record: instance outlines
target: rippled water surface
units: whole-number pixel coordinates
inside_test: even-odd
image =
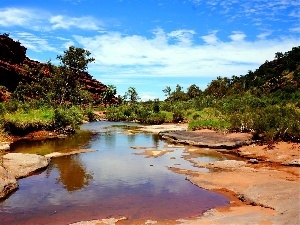
[[[173,173],[166,167],[179,165],[184,168],[193,169],[192,165],[182,158],[184,147],[166,147],[167,143],[159,139],[156,135],[140,133],[134,134],[124,133],[124,129],[137,124],[102,122],[96,122],[83,125],[81,129],[93,132],[81,132],[74,136],[65,139],[15,143],[12,147],[13,152],[23,152],[46,154],[56,151],[67,151],[71,149],[86,148],[97,151],[52,159],[49,167],[45,170],[32,176],[19,180],[19,189],[8,198],[0,203],[0,224],[67,224],[83,220],[90,220],[110,217],[125,216],[130,220],[143,219],[171,219],[184,218],[198,215],[211,208],[228,204],[228,199],[222,195],[199,188],[185,180],[185,176]],[[168,148],[174,151],[157,158],[147,158],[141,154],[145,149],[162,150]],[[203,160],[216,160],[215,156],[210,157],[206,155]],[[133,146],[138,146],[143,148],[134,150]]]

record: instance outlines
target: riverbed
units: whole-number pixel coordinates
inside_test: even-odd
[[[160,220],[173,220],[198,216],[210,209],[228,205],[230,200],[224,195],[197,187],[186,179],[186,175],[175,172],[171,168],[180,167],[181,170],[191,170],[206,173],[210,169],[195,167],[192,162],[192,158],[198,162],[210,162],[226,160],[230,156],[215,152],[208,152],[204,154],[196,154],[188,160],[184,157],[187,146],[173,145],[162,140],[155,134],[139,132],[133,132],[140,124],[128,123],[118,123],[102,121],[82,125],[80,132],[76,135],[59,139],[32,141],[22,141],[14,143],[11,147],[12,152],[28,153],[45,155],[54,152],[66,152],[84,148],[95,150],[91,152],[54,158],[46,169],[29,177],[19,180],[19,189],[2,202],[0,206],[0,224],[68,224],[80,221],[107,218],[126,217],[127,221],[133,221],[145,219]]]

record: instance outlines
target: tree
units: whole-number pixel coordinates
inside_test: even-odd
[[[127,92],[125,93],[124,98],[125,100],[129,100],[129,102],[134,103],[135,103],[140,99],[136,90],[134,87],[129,87]]]
[[[64,55],[57,56],[57,59],[61,60],[61,64],[58,68],[55,74],[54,73],[56,84],[56,91],[54,92],[59,103],[61,104],[66,101],[69,101],[77,103],[82,103],[87,96],[81,98],[80,93],[84,93],[86,96],[86,93],[82,92],[82,88],[79,82],[79,78],[82,76],[83,72],[86,72],[89,63],[94,61],[96,59],[88,57],[92,54],[88,51],[81,48],[77,48],[71,45],[68,50],[64,51]]]
[[[106,89],[106,90],[101,93],[102,101],[105,105],[106,108],[107,104],[108,103],[109,103],[112,98],[114,98],[117,92],[116,90],[116,86],[112,85],[108,85]]]
[[[60,60],[62,65],[72,70],[79,71],[83,72],[87,70],[88,66],[88,64],[94,61],[95,59],[91,57],[91,58],[88,57],[92,54],[89,51],[81,48],[73,47],[75,46],[70,46],[68,50],[64,51],[64,55],[60,55],[56,58]]]
[[[171,95],[171,87],[170,86],[166,86],[166,88],[162,90],[165,94],[165,95],[168,99]]]
[[[187,95],[189,99],[192,99],[201,95],[202,93],[202,92],[197,85],[193,84],[187,89]]]
[[[275,55],[275,59],[279,60],[280,59],[284,57],[284,54],[281,52],[276,52]]]
[[[185,92],[184,94],[184,91],[182,91],[183,88],[178,84],[177,83],[175,91],[172,92],[171,95],[172,100],[177,101],[183,101],[187,100],[187,96]]]
[[[226,77],[222,78],[221,77],[217,77],[217,79],[212,81],[205,90],[205,94],[208,95],[209,95],[215,98],[220,99],[224,97],[225,97],[228,92],[230,88],[230,79]]]

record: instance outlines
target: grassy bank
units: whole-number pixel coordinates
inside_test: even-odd
[[[186,101],[173,101],[155,102],[151,101],[134,103],[134,104],[125,103],[117,107],[112,107],[107,110],[107,119],[114,121],[135,121],[147,124],[154,124],[186,122],[190,130],[197,130],[206,128],[216,130],[228,132],[252,132],[255,138],[270,141],[281,140],[300,142],[300,110],[297,98],[286,101],[283,99],[268,96],[262,97],[257,97],[250,94],[246,94],[242,96],[231,96],[227,98],[217,99],[210,98],[206,96],[199,97]]]
[[[67,127],[75,129],[81,124],[83,120],[90,120],[95,119],[91,109],[87,108],[82,108],[78,106],[38,104],[37,102],[24,103],[16,102],[11,102],[0,103],[1,111],[0,136],[0,140],[6,140],[8,135],[26,135],[26,134],[34,131],[45,130],[53,131],[56,130],[62,130]]]

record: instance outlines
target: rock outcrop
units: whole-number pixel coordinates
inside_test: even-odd
[[[228,134],[224,134],[220,132],[208,131],[205,130],[201,131],[184,131],[172,131],[160,132],[159,135],[162,138],[174,142],[182,144],[187,144],[202,147],[212,148],[233,149],[244,145],[248,145],[252,143],[252,134],[241,133],[237,134],[233,133]]]
[[[46,157],[34,154],[11,153],[10,153],[9,153],[3,156],[3,167],[11,174],[16,178],[20,178],[28,176],[34,172],[42,169],[48,166],[50,159],[46,158]]]
[[[35,81],[37,76],[51,76],[50,72],[49,67],[46,63],[43,63],[29,59],[26,55],[26,49],[19,41],[15,41],[5,34],[1,34],[0,37],[0,86],[5,86],[8,92],[13,92],[16,88],[19,82],[28,83]],[[107,89],[107,86],[95,79],[87,72],[83,72],[80,76],[79,81],[85,88],[88,91],[92,94],[93,100],[97,103],[101,103],[101,93]],[[7,99],[4,91],[0,89],[0,101],[4,101]],[[111,103],[115,103],[118,101],[115,99],[111,99]]]
[[[1,166],[0,167],[0,199],[5,197],[12,192],[18,188],[18,184],[17,181],[13,175],[11,174]]]

